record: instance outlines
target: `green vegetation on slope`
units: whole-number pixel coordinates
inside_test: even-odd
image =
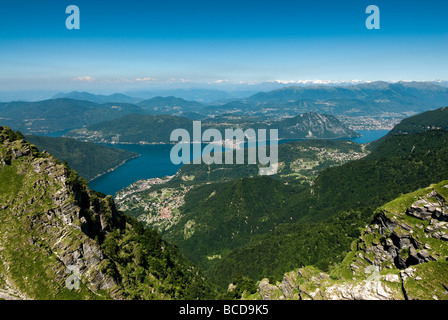
[[[44,150],[51,154],[61,161],[65,161],[82,177],[89,181],[102,174],[114,169],[128,160],[139,155],[136,153],[120,149],[112,148],[92,143],[79,141],[74,139],[38,136],[25,136],[26,140],[38,147],[39,150]]]
[[[192,264],[173,244],[162,239],[156,231],[144,228],[142,224],[130,217],[123,216],[121,227],[113,229],[106,237],[101,246],[107,258],[102,265],[106,274],[112,275],[120,284],[122,288],[120,292],[125,299],[187,299],[191,300],[200,299],[213,299],[215,294],[209,283],[204,279],[199,268]]]
[[[318,176],[313,187],[314,197],[317,200],[313,215],[319,216],[319,211],[325,212],[326,208],[332,208],[329,210],[345,210],[349,208],[364,207],[375,207],[389,201],[402,193],[406,193],[434,182],[442,180],[447,176],[448,167],[445,165],[448,158],[448,131],[438,130],[408,135],[395,136],[376,149],[365,158],[326,170]]]
[[[280,144],[278,147],[278,167],[277,173],[270,176],[276,179],[297,184],[309,184],[317,175],[321,171],[326,168],[339,165],[352,160],[360,159],[368,154],[361,145],[350,141],[310,139],[311,140],[295,141]],[[175,177],[169,181],[166,185],[173,186],[181,184],[186,185],[195,185],[206,182],[229,181],[245,177],[258,177],[261,165],[255,164],[247,164],[248,151],[247,147],[244,152],[244,164],[236,164],[236,152],[233,150],[233,164],[225,164],[225,157],[223,152],[222,159],[223,164],[188,164],[181,167]],[[268,145],[266,154],[270,155],[270,149]]]
[[[220,189],[211,185],[200,189],[190,191],[194,201],[189,202],[189,193],[185,198],[185,220],[173,228],[167,236],[174,241],[189,257],[202,266],[207,267],[211,264],[218,264],[208,273],[211,277],[216,276],[215,280],[223,284],[231,280],[231,273],[252,276],[254,280],[269,276],[280,276],[290,268],[293,262],[305,263],[318,265],[324,269],[328,267],[330,262],[337,262],[349,248],[349,242],[357,236],[355,227],[368,223],[374,208],[402,194],[443,179],[448,176],[448,168],[446,164],[448,157],[448,131],[429,131],[423,133],[393,137],[394,146],[388,145],[388,154],[381,157],[375,149],[368,157],[324,170],[318,175],[312,186],[295,189],[292,185],[279,188],[272,178],[270,182],[260,184],[255,178],[248,178],[246,183],[256,190],[254,198],[262,205],[271,203],[271,197],[276,197],[275,208],[267,206],[265,212],[267,217],[275,217],[271,221],[271,228],[275,228],[274,222],[282,222],[291,216],[290,222],[277,227],[281,232],[277,238],[274,232],[257,232],[257,237],[249,236],[250,242],[230,252],[231,248],[218,247],[216,239],[231,239],[247,233],[246,229],[250,227],[241,218],[230,233],[223,225],[229,220],[219,220],[222,213],[227,207],[229,216],[250,217],[255,214],[251,209],[252,202],[247,202],[251,197],[250,193],[238,190],[230,183]],[[360,215],[352,234],[349,226],[335,227],[335,221],[330,218],[350,213]],[[425,146],[425,141],[431,141],[425,148],[417,147],[411,152],[404,151],[398,146],[407,145]],[[335,235],[321,230],[340,229],[341,234]],[[341,235],[351,234],[345,242],[340,239]],[[307,254],[297,248],[311,248]],[[220,273],[221,268],[228,270],[225,276]],[[249,263],[248,256],[258,263]],[[221,190],[234,190],[227,194]],[[221,257],[209,261],[208,257]],[[327,243],[334,241],[331,246]],[[214,187],[216,192],[212,195]]]
[[[238,179],[231,183],[206,185],[194,188],[185,197],[185,204],[182,208],[182,216],[179,222],[168,231],[166,237],[179,245],[187,255],[199,263],[223,252],[245,243],[254,235],[268,232],[277,224],[289,221],[293,218],[290,214],[281,210],[288,197],[292,196],[294,189],[278,181],[268,177],[262,177],[253,179],[247,178]]]
[[[401,196],[375,210],[375,216],[369,224],[360,230],[360,235],[352,243],[342,262],[333,264],[326,273],[315,266],[308,265],[300,267],[296,266],[278,278],[265,278],[256,283],[243,277],[237,277],[229,287],[233,289],[225,295],[247,299],[338,300],[448,300],[448,217],[447,213],[448,181],[443,181]],[[332,229],[325,232],[333,232]],[[257,289],[252,288],[256,285]]]
[[[21,298],[44,299],[198,299],[214,297],[213,291],[198,269],[173,245],[162,239],[158,233],[144,229],[141,224],[117,211],[112,198],[90,190],[85,180],[79,177],[75,172],[47,153],[40,153],[35,147],[24,140],[22,135],[5,127],[0,127],[0,234],[0,289],[12,296]],[[81,285],[79,289],[72,290],[67,287],[65,282],[70,275],[69,267],[78,267]]]
[[[328,270],[330,266],[342,260],[349,249],[351,243],[359,236],[360,231],[373,216],[373,211],[365,208],[339,213],[325,220],[318,222],[310,222],[281,224],[271,231],[262,235],[253,237],[248,243],[233,250],[223,255],[221,259],[210,260],[206,270],[211,280],[224,288],[230,283],[238,284],[238,277],[242,275],[254,281],[260,280],[264,277],[269,278],[272,283],[281,280],[285,272],[301,266],[314,265],[322,270]]]
[[[383,142],[389,140],[391,136],[404,134],[408,134],[419,133],[432,130],[448,130],[448,107],[444,107],[424,112],[404,119],[398,124],[385,136],[379,139],[368,144],[367,149],[373,149],[380,145],[384,146]],[[431,143],[430,140],[426,142]]]
[[[403,119],[399,124],[394,127],[390,134],[408,134],[422,132],[430,130],[441,129],[448,130],[448,107],[443,107],[438,109],[424,112],[420,114],[407,118]]]
[[[68,132],[65,136],[92,142],[125,143],[137,144],[140,143],[177,143],[177,141],[171,142],[171,134],[174,129],[183,129],[189,131],[191,142],[193,139],[193,120],[181,116],[161,115],[145,115],[131,114],[121,118],[90,125],[85,128],[77,129]],[[358,136],[359,134],[349,129],[337,119],[332,116],[327,116],[309,112],[295,117],[281,120],[270,123],[258,122],[254,121],[241,123],[229,122],[218,123],[212,119],[206,119],[201,122],[201,129],[204,131],[210,128],[218,130],[220,132],[222,140],[226,139],[225,129],[240,129],[244,130],[251,129],[278,129],[278,139],[306,139],[304,138],[334,139]],[[234,137],[227,137],[231,139]]]
[[[316,267],[309,266],[291,269],[280,278],[260,280],[256,294],[247,290],[241,295],[248,299],[272,298],[314,300],[340,300],[349,299],[364,300],[368,299],[383,300],[448,300],[448,274],[448,217],[447,213],[448,181],[443,181],[401,196],[375,210],[375,216],[371,223],[362,229],[358,238],[352,242],[350,250],[341,263],[332,265],[328,274],[324,273]],[[238,288],[237,281],[233,286]]]
[[[180,117],[167,115],[159,115],[155,116],[134,114],[130,114],[121,118],[103,122],[88,126],[85,128],[72,130],[66,134],[66,137],[74,138],[86,141],[96,142],[115,143],[115,142],[136,144],[143,143],[170,143],[170,135],[173,130],[180,128],[186,129],[191,133],[192,124],[192,120]]]
[[[77,128],[87,125],[117,118],[132,113],[144,113],[143,110],[135,106],[128,106],[122,105],[118,108],[108,105],[103,105],[88,101],[77,100],[65,98],[59,98],[33,102],[16,101],[14,102],[0,103],[0,112],[3,124],[27,134],[37,134]]]

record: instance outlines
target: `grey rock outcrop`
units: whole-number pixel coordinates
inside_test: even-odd
[[[448,223],[446,219],[447,205],[445,198],[433,186],[423,190],[421,195],[408,208],[398,212],[396,202],[389,207],[385,206],[376,214],[374,220],[362,232],[358,240],[352,244],[352,250],[340,266],[328,275],[311,266],[303,267],[285,274],[282,281],[271,285],[267,279],[262,280],[259,290],[261,299],[343,300],[444,299],[448,299],[448,272],[447,239]],[[410,196],[403,196],[403,202],[408,203]],[[448,194],[437,186],[444,195]],[[424,193],[427,189],[432,191]],[[448,185],[442,187],[448,189]]]
[[[101,198],[94,196],[85,184],[81,183],[66,166],[47,153],[43,152],[39,154],[36,148],[23,140],[13,140],[3,139],[0,158],[4,164],[9,166],[13,161],[20,160],[21,166],[17,170],[28,179],[15,198],[8,202],[3,201],[1,207],[2,215],[14,217],[21,234],[29,232],[27,250],[39,250],[43,247],[49,255],[56,257],[57,261],[52,264],[52,271],[55,275],[55,281],[63,283],[67,276],[66,271],[75,268],[79,273],[80,280],[90,291],[95,292],[101,289],[110,290],[116,285],[116,280],[102,271],[101,265],[105,257],[97,240],[105,237],[111,224],[116,223],[117,213],[111,197]],[[4,244],[4,240],[0,239],[0,249]],[[13,286],[7,274],[3,274],[9,282]]]

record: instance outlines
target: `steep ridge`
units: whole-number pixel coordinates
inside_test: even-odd
[[[245,298],[269,299],[336,300],[448,300],[448,181],[441,182],[402,196],[377,209],[374,220],[362,230],[360,237],[352,243],[351,250],[346,256],[343,262],[333,267],[330,272],[325,273],[312,266],[302,267],[285,274],[282,280],[272,285],[267,278],[259,282],[257,292]]]
[[[433,110],[427,111],[417,115],[404,119],[397,125],[391,130],[390,134],[410,134],[419,132],[423,132],[429,130],[437,130],[441,129],[446,130],[448,129],[448,107],[444,107]]]
[[[360,136],[360,134],[348,128],[335,117],[331,115],[320,114],[313,112],[306,112],[295,117],[289,118],[274,122],[269,126],[272,128],[278,128],[280,137],[284,139],[295,138],[299,137],[302,138],[316,138],[320,139],[325,138],[331,139],[338,138],[351,138]]]
[[[370,143],[367,147],[369,149],[374,149],[385,142],[391,139],[396,135],[408,134],[421,133],[427,131],[448,130],[448,107],[444,107],[424,112],[404,119],[399,123],[385,136],[377,140]]]
[[[137,153],[87,142],[83,142],[75,139],[54,137],[36,136],[25,136],[25,140],[38,147],[38,149],[46,151],[61,161],[65,161],[82,177],[89,181],[116,168],[131,159],[140,156]]]
[[[32,145],[23,140],[21,134],[0,126],[0,292],[3,298],[36,299],[145,299],[202,298],[210,295],[211,291],[197,269],[172,245],[162,240],[158,234],[150,230],[146,230],[134,220],[126,217],[116,210],[112,197],[99,194],[89,189],[85,180],[49,154],[40,152]]]

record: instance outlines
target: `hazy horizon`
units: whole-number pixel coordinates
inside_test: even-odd
[[[7,0],[2,2],[0,15],[0,92],[36,91],[56,92],[85,91],[102,94],[138,90],[149,90],[162,87],[173,88],[205,86],[219,89],[227,86],[279,81],[293,84],[305,80],[342,81],[360,80],[365,81],[428,81],[448,79],[448,28],[445,15],[448,10],[448,2],[429,0],[423,4],[419,1],[391,1],[378,0],[373,3],[355,0],[340,2],[319,0],[311,3],[299,1],[282,0],[274,2],[249,0],[243,1],[228,0],[156,1],[53,1]],[[380,29],[366,29],[366,7],[374,3],[380,10]],[[66,28],[66,6],[77,5],[80,12],[80,30]]]
[[[384,80],[368,81],[357,80],[347,81],[304,80],[285,82],[277,81],[253,83],[227,83],[222,85],[218,84],[185,83],[184,86],[173,85],[167,84],[163,85],[149,86],[127,90],[118,90],[108,89],[98,90],[94,88],[82,88],[78,90],[75,86],[71,89],[65,90],[28,90],[4,91],[0,90],[0,102],[23,101],[37,101],[51,99],[58,95],[63,95],[75,92],[107,96],[115,94],[122,94],[134,98],[146,99],[157,96],[174,96],[188,100],[204,101],[209,102],[220,100],[221,99],[207,99],[207,97],[203,97],[195,99],[191,98],[185,98],[183,94],[194,93],[198,95],[209,93],[225,93],[229,95],[229,98],[245,98],[260,92],[266,92],[282,88],[293,86],[301,86],[305,87],[316,86],[354,86],[358,84],[380,82]],[[444,87],[448,87],[448,81],[439,79],[430,81],[424,80],[420,81],[416,80],[383,81],[388,83],[411,82],[428,82],[440,85]]]

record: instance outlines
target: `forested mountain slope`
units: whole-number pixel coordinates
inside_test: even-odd
[[[86,182],[73,171],[49,154],[39,152],[37,148],[22,139],[22,135],[5,127],[0,127],[0,292],[4,298],[43,299],[191,299],[213,297],[213,292],[196,267],[182,255],[174,245],[165,241],[154,231],[144,229],[141,224],[117,211],[112,197],[103,195],[89,189]]]

